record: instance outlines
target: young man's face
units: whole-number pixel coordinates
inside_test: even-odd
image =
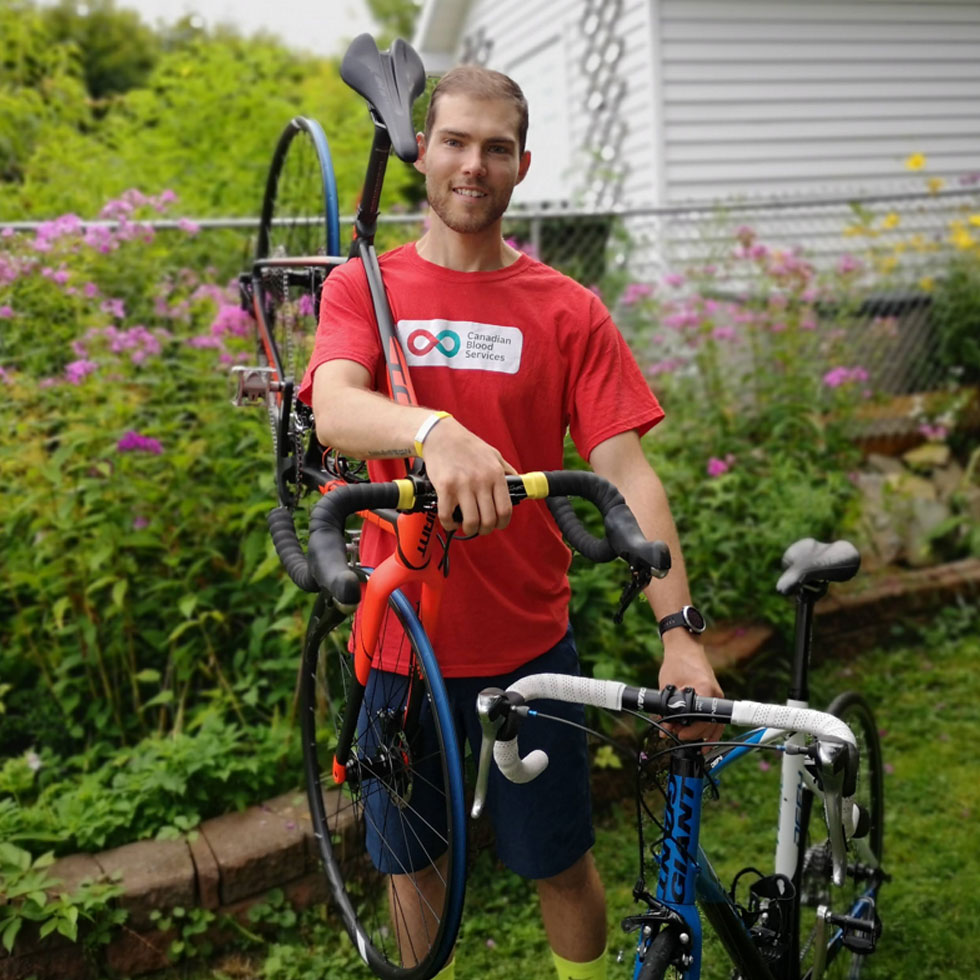
[[[425,175],[428,200],[439,219],[452,230],[464,234],[480,233],[494,226],[507,208],[514,186],[524,178],[530,162],[530,153],[520,153],[518,131],[519,117],[517,108],[505,100],[475,98],[460,94],[440,96],[429,139],[419,136],[420,156],[414,166]]]

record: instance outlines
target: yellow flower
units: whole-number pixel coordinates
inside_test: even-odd
[[[892,229],[898,226],[901,220],[900,216],[895,212],[889,212],[883,219],[882,224],[885,229]]]
[[[926,165],[926,158],[924,154],[916,152],[912,154],[906,159],[905,164],[906,168],[913,171],[917,171],[923,169]]]
[[[894,256],[883,256],[877,262],[879,270],[884,274],[888,274],[894,271],[898,265],[898,259]]]
[[[930,276],[925,276],[920,279],[918,284],[921,290],[925,292],[931,292],[934,287],[934,279]]]
[[[939,192],[945,184],[944,178],[936,177],[931,177],[926,181],[928,189],[931,193],[935,194]]]
[[[950,241],[959,249],[966,250],[972,247],[976,242],[962,221],[954,221],[951,225],[951,230]]]
[[[980,213],[969,215],[968,220],[969,224],[975,226],[980,227]]]

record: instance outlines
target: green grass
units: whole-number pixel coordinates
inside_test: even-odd
[[[980,859],[976,826],[980,808],[980,774],[975,747],[980,715],[980,616],[964,607],[946,611],[931,628],[917,634],[906,633],[880,649],[848,659],[825,659],[814,672],[813,704],[825,705],[838,690],[861,689],[874,708],[881,732],[886,771],[885,866],[894,879],[882,889],[880,908],[885,930],[877,952],[865,968],[870,980],[925,980],[972,977],[980,961]],[[498,866],[488,851],[474,860],[457,954],[457,976],[499,980],[551,980],[554,974],[539,921],[534,888]],[[770,862],[774,833],[777,766],[765,771],[755,756],[725,773],[722,800],[707,804],[702,842],[725,882],[745,864]],[[309,916],[275,951],[274,968],[263,971],[267,950],[254,948],[248,955],[170,973],[170,977],[289,980],[332,978],[368,979],[371,975],[352,955],[348,941]],[[634,910],[631,893],[637,870],[636,839],[630,800],[605,806],[598,818],[596,855],[606,885],[609,910],[610,979],[630,977],[630,966],[614,964],[618,950],[631,961],[630,939],[619,927],[620,918]],[[780,670],[771,663],[728,685],[746,696],[776,697],[772,677]],[[725,978],[729,972],[715,964],[706,976]]]

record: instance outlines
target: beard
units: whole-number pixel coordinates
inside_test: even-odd
[[[483,232],[496,224],[504,214],[510,202],[511,192],[504,194],[496,193],[484,187],[487,196],[479,199],[466,199],[456,195],[451,188],[436,189],[427,180],[427,196],[429,205],[442,222],[453,231],[462,234],[471,234]]]

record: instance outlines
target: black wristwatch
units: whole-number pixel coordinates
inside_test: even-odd
[[[686,605],[678,612],[668,615],[659,621],[659,630],[661,637],[669,630],[678,627],[684,627],[692,634],[697,635],[703,633],[706,628],[705,619],[698,609],[692,605]]]

